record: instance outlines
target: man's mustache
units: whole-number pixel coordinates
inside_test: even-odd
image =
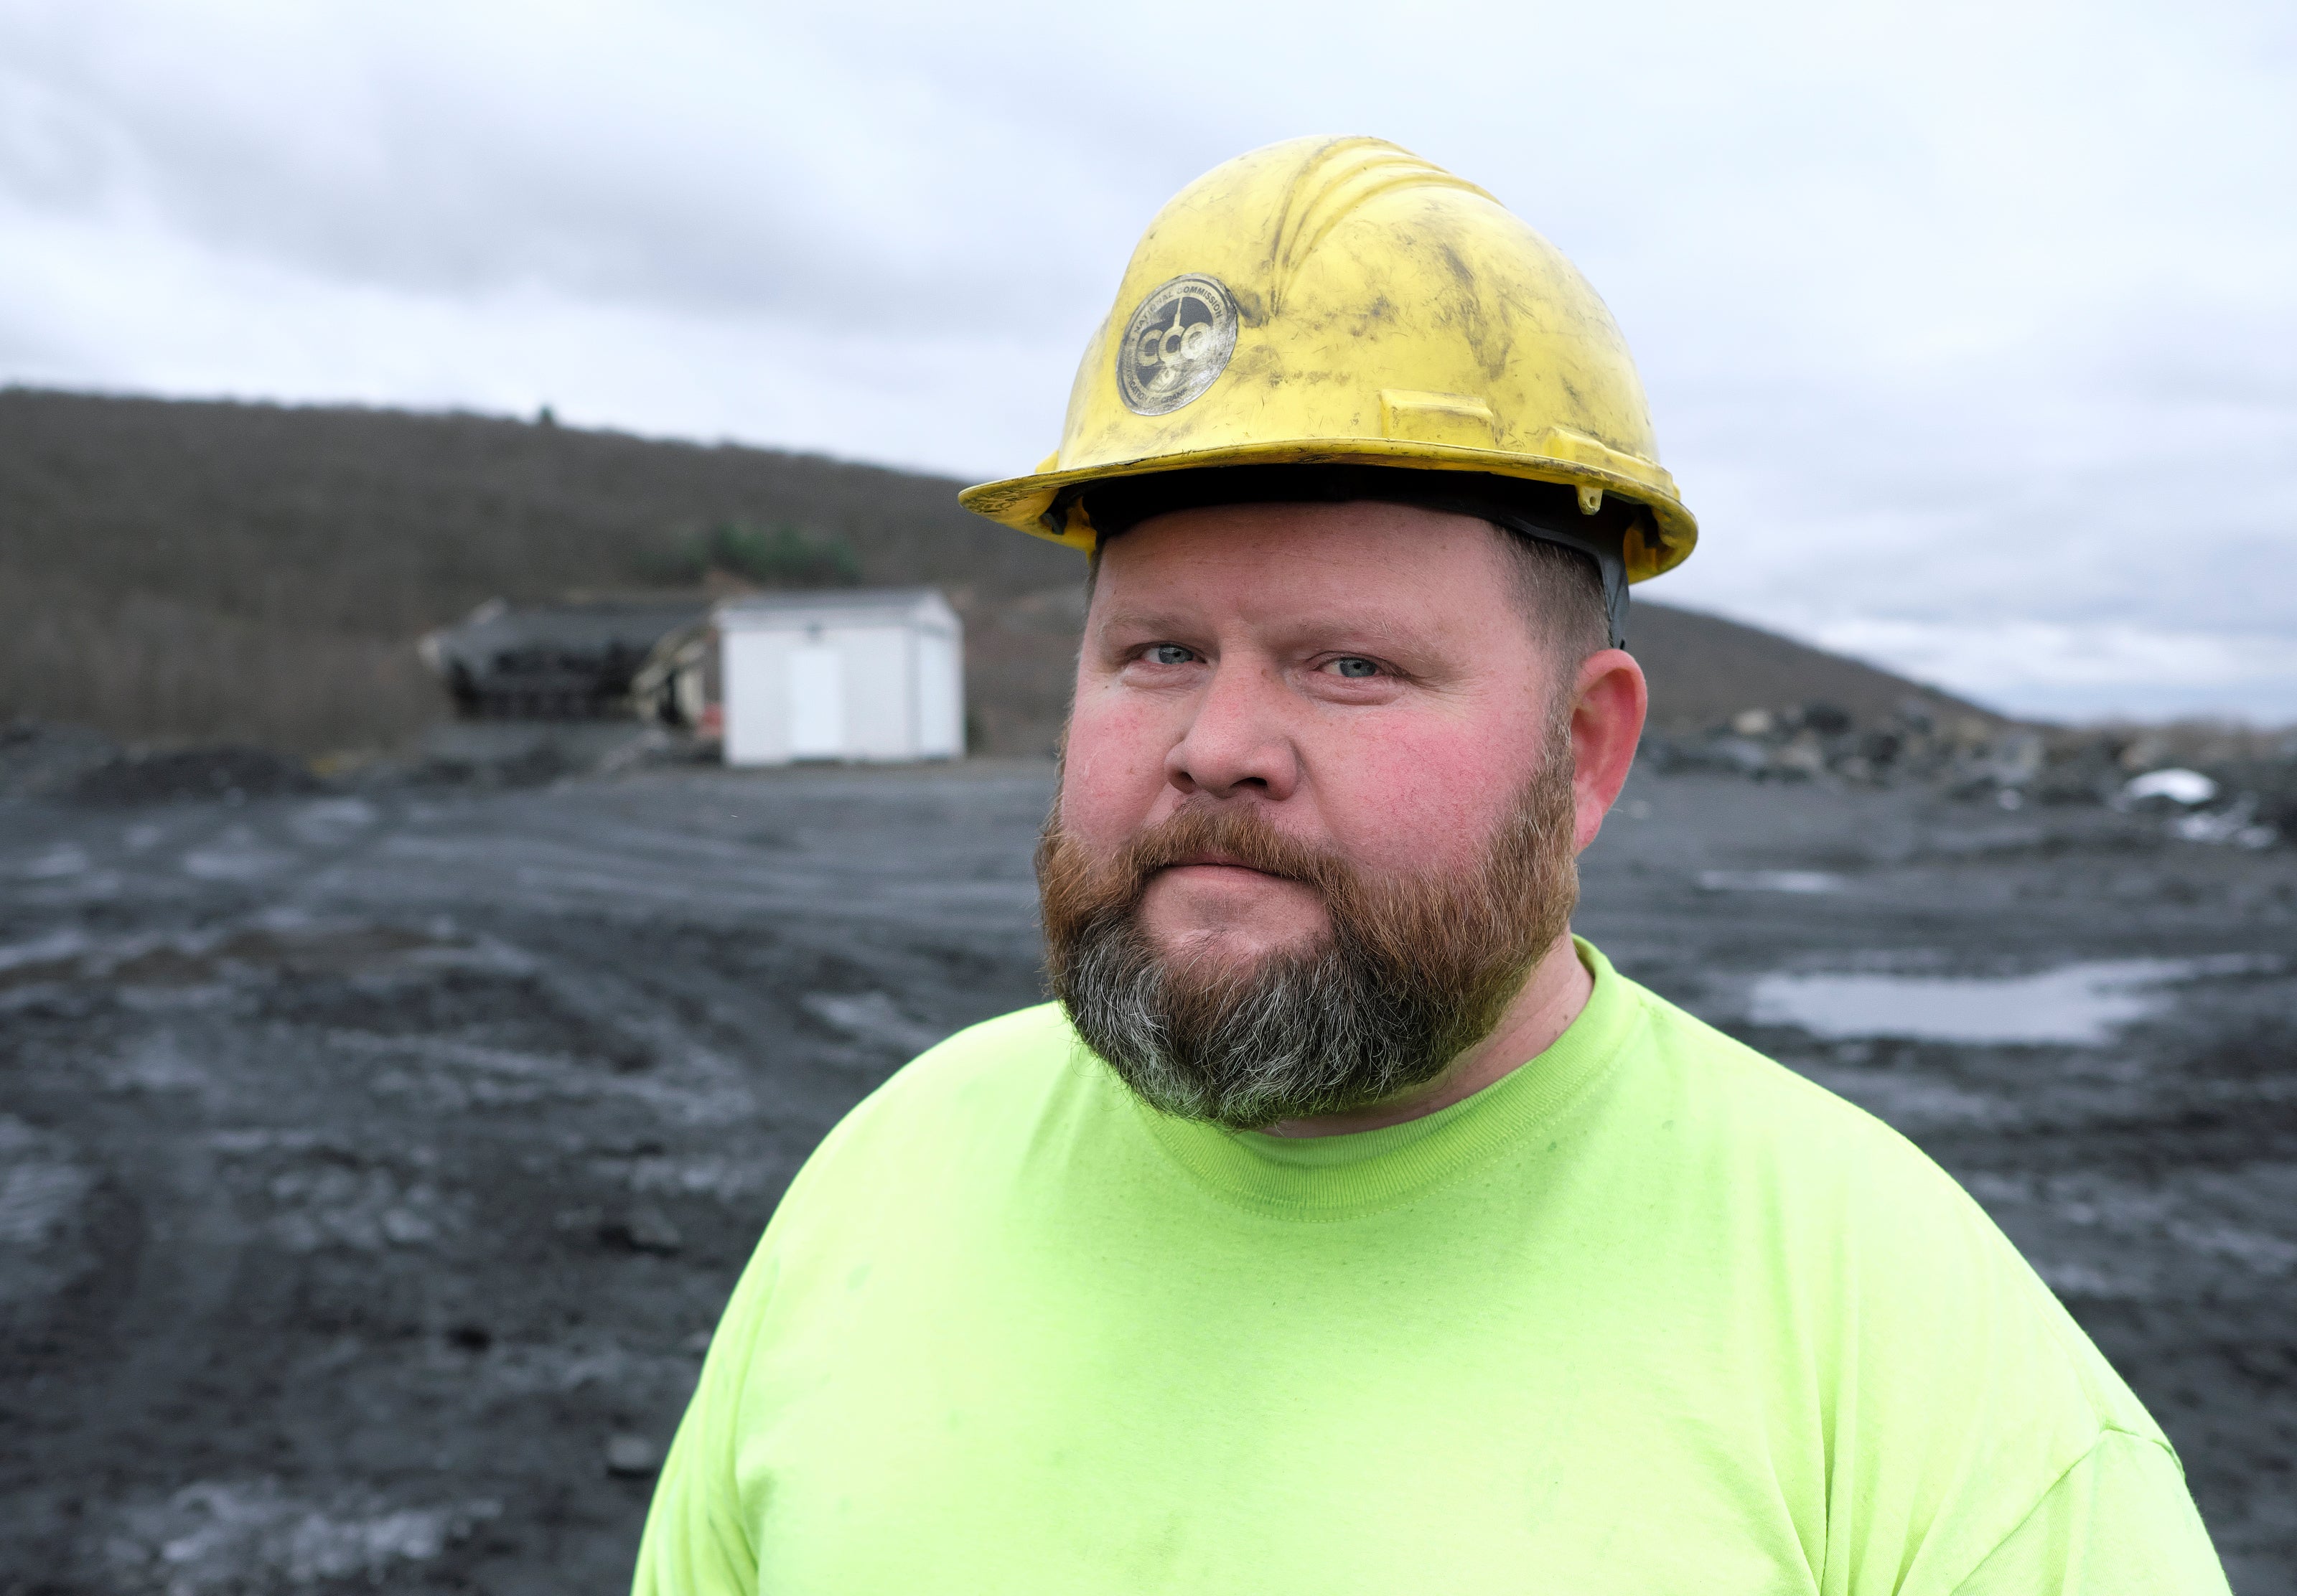
[[[1120,852],[1114,865],[1115,875],[1137,896],[1158,871],[1200,861],[1209,856],[1283,880],[1297,883],[1325,895],[1342,890],[1354,873],[1351,867],[1336,854],[1284,834],[1254,807],[1205,803],[1184,808],[1134,836]]]

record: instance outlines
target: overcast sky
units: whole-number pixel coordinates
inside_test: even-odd
[[[1026,468],[1053,446],[1074,364],[1142,227],[1170,193],[1231,154],[1305,132],[1385,136],[1490,189],[1572,256],[1611,305],[1641,362],[1667,462],[1703,526],[1696,558],[1642,592],[1758,621],[2031,713],[2216,712],[2297,721],[2297,10],[2285,0],[1881,4],[1050,4],[789,7],[690,3],[284,4],[0,0],[0,382],[125,391],[556,412],[566,422],[810,449],[984,479]]]

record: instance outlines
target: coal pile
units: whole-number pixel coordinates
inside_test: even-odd
[[[207,801],[237,804],[254,799],[313,794],[325,787],[307,766],[264,749],[238,745],[175,748],[127,747],[92,728],[20,719],[0,728],[0,796],[55,799],[72,803],[124,808],[159,803]]]
[[[94,728],[20,719],[0,727],[0,798],[31,798],[59,795],[90,773],[119,759],[125,751],[116,740]]]
[[[82,803],[122,806],[203,800],[239,803],[251,799],[308,794],[322,791],[321,785],[305,767],[263,750],[241,745],[153,752],[132,751],[86,771],[70,785],[69,796]]]
[[[90,804],[65,789],[111,754],[62,736],[0,751],[45,796],[0,795],[0,1592],[213,1593],[615,1590],[626,1582],[648,1492],[725,1296],[795,1166],[838,1115],[922,1046],[1041,995],[1030,850],[1052,789],[1046,762],[755,775],[642,761],[525,787],[340,774],[324,793]],[[2240,1596],[2297,1594],[2297,849],[2212,844],[2169,827],[2218,803],[2028,800],[2015,811],[1954,772],[1995,755],[1958,745],[1889,777],[1640,770],[1586,861],[1580,926],[1627,972],[1889,1121],[1946,1164],[1994,1215],[2145,1399],[2177,1443]],[[2153,775],[2208,750],[2162,748]]]

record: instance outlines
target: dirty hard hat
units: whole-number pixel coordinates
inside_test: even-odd
[[[1029,474],[967,489],[965,506],[1014,528],[1091,551],[1115,522],[1139,521],[1141,502],[1200,502],[1271,498],[1270,467],[1354,468],[1307,474],[1375,486],[1354,495],[1468,509],[1597,556],[1611,592],[1615,631],[1625,607],[1624,586],[1677,565],[1692,549],[1697,526],[1659,461],[1644,394],[1623,338],[1601,299],[1560,252],[1486,192],[1380,139],[1313,137],[1272,144],[1216,167],[1165,204],[1136,247],[1110,314],[1089,342],[1070,397],[1059,448]],[[1156,486],[1141,480],[1184,473],[1204,481]],[[1329,484],[1304,498],[1337,497]]]

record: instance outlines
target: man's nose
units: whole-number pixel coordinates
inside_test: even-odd
[[[1284,688],[1261,670],[1239,665],[1216,666],[1181,739],[1170,750],[1165,763],[1166,778],[1180,791],[1222,798],[1249,791],[1277,801],[1288,797],[1297,786],[1300,772],[1297,752],[1283,714]]]

